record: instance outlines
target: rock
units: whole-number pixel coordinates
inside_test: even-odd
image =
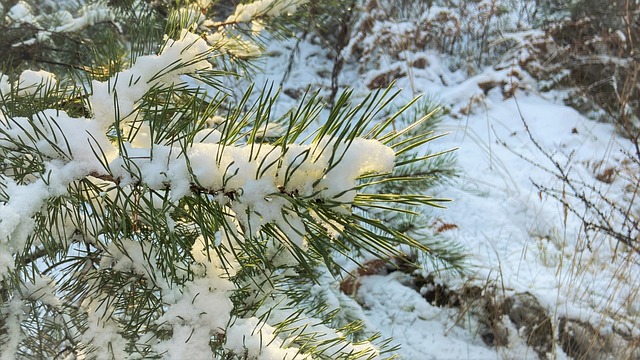
[[[538,354],[541,359],[547,359],[546,354],[553,351],[554,333],[551,319],[547,314],[546,310],[542,307],[534,296],[528,293],[518,293],[504,300],[504,310],[516,328],[521,330],[525,337],[526,344],[534,349]]]
[[[575,359],[586,360],[607,360],[630,359],[640,359],[639,339],[627,336],[623,336],[615,331],[601,331],[595,328],[592,324],[578,320],[564,318],[559,319],[559,341],[562,348],[567,355]]]
[[[339,287],[342,293],[355,298],[360,285],[360,279],[363,277],[375,275],[386,275],[396,270],[402,266],[407,266],[405,258],[396,257],[388,260],[379,259],[375,259],[367,261],[360,266],[360,267],[353,271],[342,280]]]
[[[405,72],[399,69],[389,69],[388,71],[380,73],[371,79],[367,84],[368,89],[374,89],[385,88],[389,86],[393,81],[401,77],[406,76]]]
[[[495,322],[490,326],[484,327],[480,329],[480,335],[483,341],[486,345],[496,347],[509,345],[509,333],[507,328],[499,322]]]

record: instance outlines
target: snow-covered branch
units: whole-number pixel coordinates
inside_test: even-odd
[[[290,279],[313,281],[316,266],[333,275],[342,266],[334,256],[366,251],[382,258],[400,252],[403,245],[427,252],[429,248],[377,218],[353,210],[431,205],[440,200],[423,195],[365,193],[388,181],[416,181],[409,174],[388,178],[399,167],[419,161],[422,157],[395,159],[432,139],[429,132],[408,135],[420,122],[395,132],[395,120],[405,108],[386,116],[381,112],[396,95],[387,88],[354,103],[346,91],[331,109],[324,111],[321,98],[313,97],[283,115],[275,116],[276,97],[267,89],[256,95],[251,85],[239,102],[227,95],[220,79],[230,74],[216,67],[216,58],[227,56],[234,46],[224,39],[235,25],[291,13],[306,1],[262,0],[238,6],[226,22],[214,25],[201,12],[212,4],[205,1],[176,9],[167,19],[167,35],[158,40],[158,53],[135,54],[120,63],[123,68],[104,65],[108,73],[88,70],[75,78],[42,70],[28,70],[6,76],[0,73],[0,199],[0,277],[15,288],[4,308],[0,301],[0,317],[8,314],[22,322],[42,322],[60,341],[50,349],[34,350],[19,325],[11,330],[10,350],[43,351],[39,356],[72,353],[79,357],[115,358],[157,356],[169,359],[183,358],[186,351],[196,351],[201,358],[376,357],[379,352],[371,342],[351,343],[349,326],[334,330],[329,319],[301,307]],[[90,20],[61,23],[58,31],[75,31]],[[28,316],[19,313],[17,304],[31,304]],[[412,213],[403,207],[398,213]]]

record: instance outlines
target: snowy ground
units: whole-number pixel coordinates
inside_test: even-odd
[[[437,195],[455,199],[446,210],[433,213],[444,222],[456,225],[442,235],[462,244],[470,255],[467,276],[458,278],[442,274],[442,281],[453,289],[472,284],[494,287],[505,293],[531,293],[555,320],[564,316],[590,322],[605,332],[613,326],[626,326],[631,334],[637,335],[640,301],[635,295],[639,287],[640,268],[637,261],[616,250],[616,242],[607,238],[596,238],[587,248],[580,223],[555,200],[538,191],[533,183],[561,190],[563,184],[539,166],[553,169],[553,165],[533,143],[525,127],[526,121],[534,139],[575,177],[595,186],[616,200],[624,200],[623,183],[619,178],[608,184],[596,181],[596,174],[604,168],[603,164],[618,167],[623,160],[622,151],[631,145],[616,135],[612,126],[591,121],[560,102],[551,94],[537,94],[532,80],[524,80],[514,97],[505,98],[499,86],[485,93],[477,84],[491,80],[510,80],[506,73],[489,69],[469,79],[461,72],[449,72],[443,58],[434,53],[422,53],[428,64],[424,69],[412,69],[410,75],[399,79],[396,86],[406,89],[403,93],[404,101],[422,93],[438,96],[449,113],[439,129],[451,134],[430,145],[434,151],[455,147],[462,175],[452,183],[439,189]],[[416,291],[404,284],[403,273],[363,278],[360,293],[369,325],[402,346],[397,353],[406,359],[535,359],[539,356],[516,335],[520,329],[512,329],[508,347],[489,347],[481,340],[473,320],[459,309],[432,306]],[[324,48],[302,41],[291,75],[283,85],[283,89],[302,90],[310,83],[312,89],[329,88],[331,63]],[[281,82],[294,41],[274,44],[268,50],[269,56],[263,66],[267,74],[255,80]],[[340,81],[354,88],[356,94],[366,94],[367,74],[359,74],[355,64],[347,64]],[[549,356],[559,360],[567,357],[557,345]],[[287,107],[289,98],[283,95],[283,107]]]

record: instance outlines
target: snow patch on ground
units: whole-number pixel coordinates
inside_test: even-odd
[[[398,278],[405,274],[399,273],[395,273],[385,276],[374,275],[362,279],[360,290],[365,309],[365,313],[385,338],[395,338],[393,345],[400,345],[403,358],[408,359],[440,360],[453,359],[492,359],[497,357],[496,351],[487,347],[469,330],[456,326],[457,316],[457,311],[453,309],[444,309],[429,304],[418,292],[402,284]]]

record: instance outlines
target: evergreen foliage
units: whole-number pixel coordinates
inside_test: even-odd
[[[281,36],[288,31],[288,20],[277,20],[304,7],[305,0],[262,0],[230,8],[228,2],[199,1],[192,3],[181,1],[113,1],[77,6],[52,2],[39,10],[22,1],[0,9],[4,21],[1,41],[10,45],[10,54],[0,65],[0,277],[0,353],[3,357],[65,359],[183,358],[188,353],[201,358],[244,359],[277,358],[375,358],[384,352],[384,344],[358,321],[358,307],[336,287],[346,259],[357,262],[365,255],[384,259],[401,258],[408,251],[435,261],[438,265],[459,270],[462,258],[455,246],[440,243],[425,232],[424,206],[440,206],[447,200],[425,195],[435,184],[455,172],[447,153],[421,154],[424,145],[439,137],[432,132],[433,102],[426,101],[389,112],[397,93],[388,88],[376,91],[363,99],[354,99],[349,91],[339,95],[329,110],[319,96],[308,93],[297,106],[281,116],[274,113],[279,91],[267,86],[258,92],[251,85],[239,100],[225,87],[228,79],[244,74],[260,51],[259,33],[265,26]],[[19,39],[6,35],[21,31]]]

